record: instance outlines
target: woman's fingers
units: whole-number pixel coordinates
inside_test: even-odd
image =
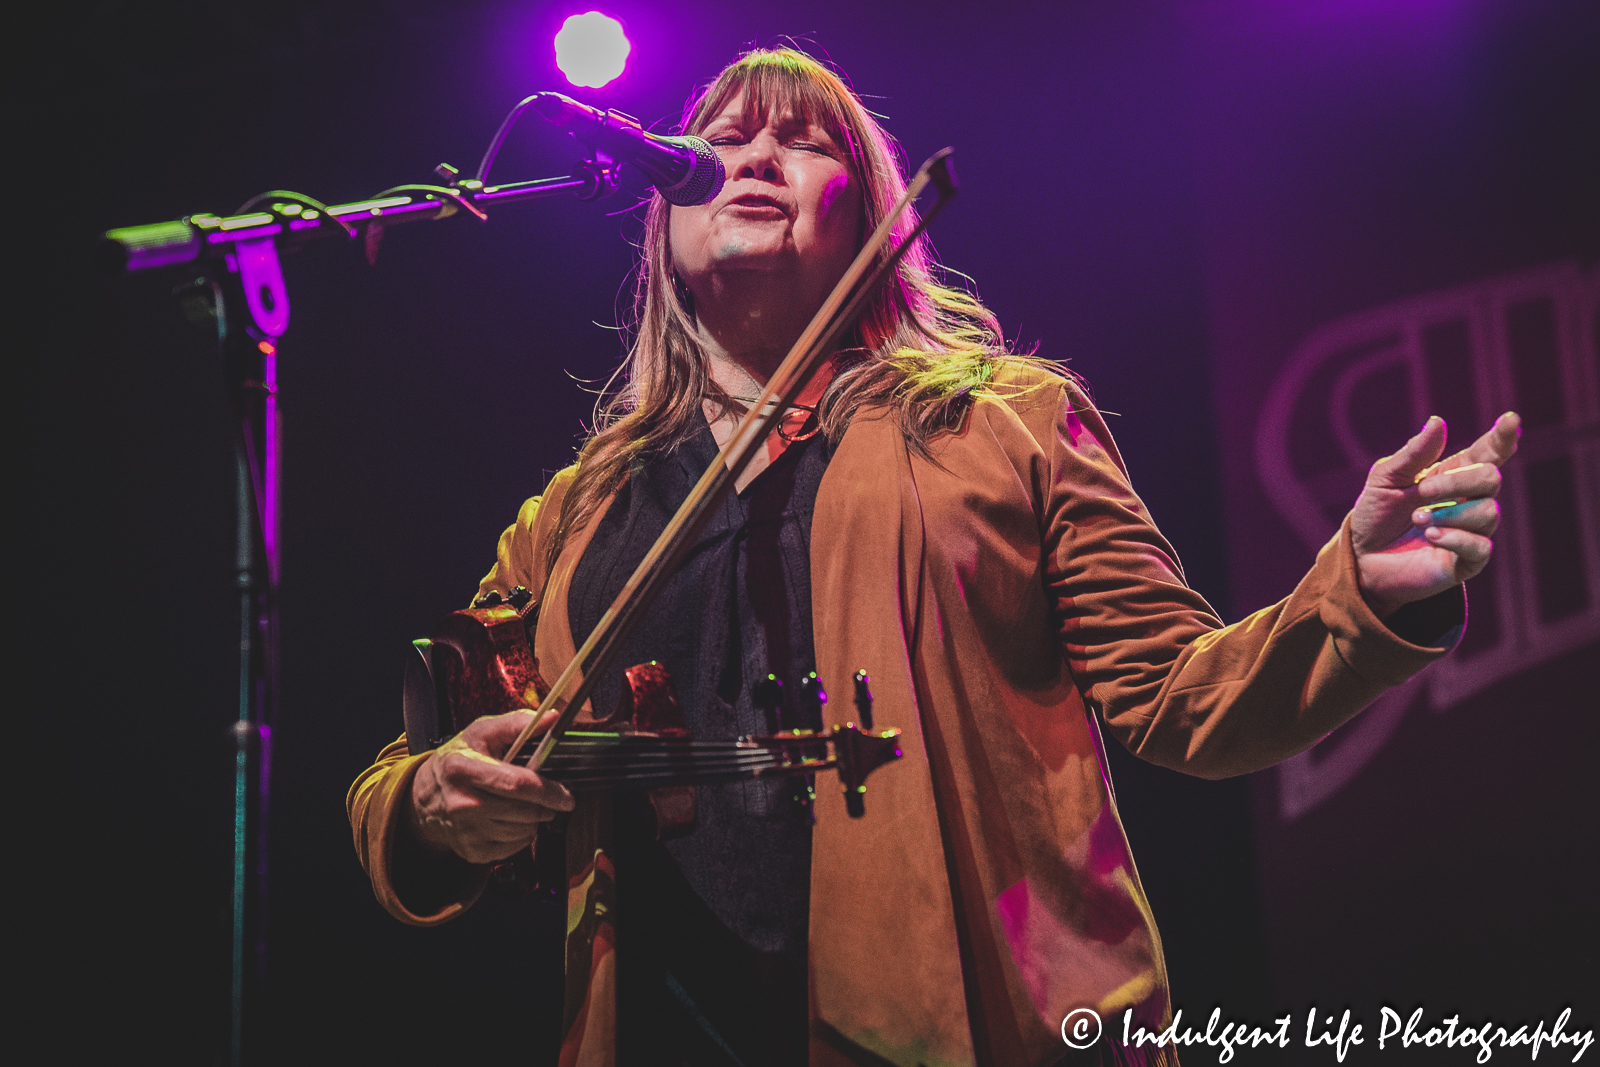
[[[532,844],[534,835],[530,831],[514,838],[497,839],[481,834],[463,839],[460,846],[456,851],[462,858],[473,864],[492,864],[508,858]]]
[[[532,781],[518,784],[518,797],[546,809],[564,812],[574,810],[575,800],[568,790],[560,783],[528,771],[524,768],[518,768],[526,773]]]
[[[1490,537],[1459,528],[1432,526],[1424,530],[1424,535],[1431,544],[1454,553],[1459,561],[1457,580],[1464,580],[1477,574],[1486,564],[1492,552],[1493,543]]]
[[[1417,489],[1423,500],[1431,503],[1448,499],[1469,500],[1494,497],[1498,493],[1502,483],[1502,475],[1499,467],[1491,463],[1483,462],[1439,472],[1427,476],[1418,484]]]
[[[1438,473],[1461,469],[1480,463],[1501,466],[1516,453],[1520,431],[1520,416],[1514,412],[1506,412],[1497,418],[1493,426],[1465,449],[1423,469],[1416,476],[1416,481],[1420,482]]]
[[[553,806],[517,799],[503,797],[485,793],[479,796],[477,807],[478,817],[488,822],[507,824],[529,824],[548,821],[558,812]]]
[[[505,714],[481,717],[469,724],[459,737],[475,750],[497,759],[501,758],[507,749],[533,719],[535,712],[529,709],[520,709]],[[546,729],[556,713],[551,710],[540,724],[541,729]]]
[[[1521,419],[1509,411],[1467,448],[1439,462],[1446,431],[1442,420],[1431,416],[1420,432],[1395,453],[1374,464],[1351,517],[1351,532],[1363,594],[1382,619],[1398,606],[1429,597],[1479,573],[1488,561],[1499,519],[1500,466],[1515,454]],[[1419,541],[1441,551],[1418,554]]]
[[[433,851],[451,850],[473,863],[491,862],[514,853],[532,840],[538,825],[575,806],[566,788],[519,765],[505,763],[498,757],[533,719],[534,711],[523,710],[476,720],[427,760],[412,783],[411,806],[414,833]],[[546,731],[557,716],[551,711],[539,721],[538,732]]]
[[[541,816],[548,817],[548,813],[540,806],[523,801],[490,794],[482,794],[478,799],[476,806],[477,817],[486,822],[503,824],[526,823],[544,820]]]
[[[522,709],[501,715],[484,717],[474,721],[439,752],[444,764],[441,772],[452,786],[469,791],[491,794],[511,800],[561,811],[570,811],[575,803],[569,792],[558,783],[544,778],[522,766],[501,762],[500,757],[533,718],[535,711]],[[546,732],[559,716],[553,709],[539,719],[535,735]]]
[[[1393,454],[1377,461],[1368,474],[1367,485],[1371,487],[1408,488],[1418,481],[1422,472],[1437,460],[1443,450],[1446,440],[1446,427],[1443,419],[1431,415],[1420,431]]]
[[[545,820],[538,820],[534,822],[500,822],[496,821],[487,823],[481,828],[481,840],[490,841],[497,845],[506,845],[516,848],[529,843],[537,826]]]
[[[521,806],[531,805],[561,811],[571,811],[575,802],[570,793],[557,782],[543,777],[521,766],[503,763],[474,753],[457,752],[445,755],[442,773],[450,786],[469,792],[477,792]]]
[[[1520,416],[1514,412],[1507,412],[1499,416],[1492,427],[1462,453],[1465,462],[1483,462],[1501,465],[1508,461],[1516,452],[1520,433]]]
[[[1453,500],[1418,508],[1412,515],[1413,525],[1421,527],[1453,527],[1484,535],[1492,535],[1497,528],[1500,512],[1498,502],[1493,499],[1478,499],[1457,502]]]

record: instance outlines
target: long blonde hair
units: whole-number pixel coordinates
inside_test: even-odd
[[[817,405],[821,432],[837,444],[857,409],[871,404],[892,406],[909,447],[926,456],[928,440],[941,431],[958,429],[975,395],[983,391],[1001,360],[1037,361],[1008,354],[998,321],[970,292],[939,283],[928,240],[918,237],[857,324],[852,345],[836,354],[834,377]],[[671,205],[655,194],[648,207],[634,297],[634,341],[618,388],[597,405],[595,430],[580,450],[577,475],[566,497],[551,548],[552,561],[571,530],[581,528],[642,456],[673,447],[699,431],[704,400],[726,404],[732,399],[712,381],[708,357],[699,344],[692,307],[677,289],[668,238]],[[792,113],[822,128],[847,151],[852,172],[864,188],[861,234],[870,234],[907,188],[898,147],[837,74],[805,53],[789,48],[751,50],[726,68],[686,106],[680,130],[696,136],[742,92],[746,114],[761,119],[774,112]],[[895,245],[902,243],[917,221],[912,207],[896,222]]]

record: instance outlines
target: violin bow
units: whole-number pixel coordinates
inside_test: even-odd
[[[620,651],[623,641],[643,615],[753,457],[789,409],[836,340],[856,321],[877,289],[894,273],[899,261],[958,190],[949,159],[954,149],[946,148],[935,154],[917,171],[892,211],[885,216],[768,382],[717,457],[706,470],[581,647],[544,696],[534,717],[507,750],[502,762],[510,762],[521,752],[547,711],[559,707],[559,715],[526,764],[537,772],[570,726],[598,680]],[[892,240],[894,227],[904,212],[931,183],[937,198],[907,236],[886,259],[873,263]]]

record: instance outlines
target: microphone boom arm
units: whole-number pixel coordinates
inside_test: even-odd
[[[241,242],[272,238],[288,248],[330,235],[355,239],[375,224],[384,227],[403,222],[439,220],[463,213],[487,222],[487,207],[571,193],[582,199],[596,199],[616,189],[616,164],[599,152],[579,165],[572,175],[488,186],[466,179],[447,186],[401,185],[364,200],[323,207],[301,194],[278,191],[254,199],[265,202],[260,208],[229,217],[203,213],[168,222],[109,230],[100,237],[109,272],[131,272],[223,257]],[[441,164],[439,172],[453,176],[453,169]]]
[[[699,137],[667,138],[646,132],[637,120],[615,111],[601,112],[556,93],[539,93],[522,100],[506,117],[489,145],[475,178],[459,180],[457,169],[441,163],[434,171],[447,185],[408,184],[396,186],[367,199],[330,207],[302,194],[278,190],[251,198],[236,215],[224,217],[204,212],[173,221],[110,230],[101,235],[101,254],[108,273],[143,270],[224,257],[242,243],[270,239],[293,246],[335,233],[353,239],[396,223],[447,218],[462,211],[487,222],[485,207],[569,193],[593,201],[617,189],[619,165],[629,162],[646,174],[669,201],[683,205],[709,202],[720,190],[726,177],[716,151]],[[490,166],[517,119],[531,106],[554,125],[566,127],[589,152],[572,175],[490,186],[485,184]]]

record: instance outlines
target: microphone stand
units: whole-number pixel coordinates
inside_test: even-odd
[[[170,222],[112,230],[100,236],[100,251],[110,272],[133,272],[200,262],[204,275],[174,292],[211,291],[221,352],[238,418],[235,552],[240,632],[238,707],[235,725],[230,1063],[237,1067],[245,1063],[246,1033],[267,975],[268,825],[271,772],[271,731],[279,690],[279,612],[281,421],[277,380],[279,341],[288,326],[290,305],[278,253],[329,236],[363,240],[370,263],[386,226],[467,215],[486,223],[488,207],[566,194],[593,201],[616,190],[619,164],[597,149],[567,176],[490,186],[474,179],[457,180],[458,171],[444,163],[434,170],[443,185],[402,184],[366,200],[329,206],[298,193],[275,190],[252,199],[233,216],[198,214]]]

